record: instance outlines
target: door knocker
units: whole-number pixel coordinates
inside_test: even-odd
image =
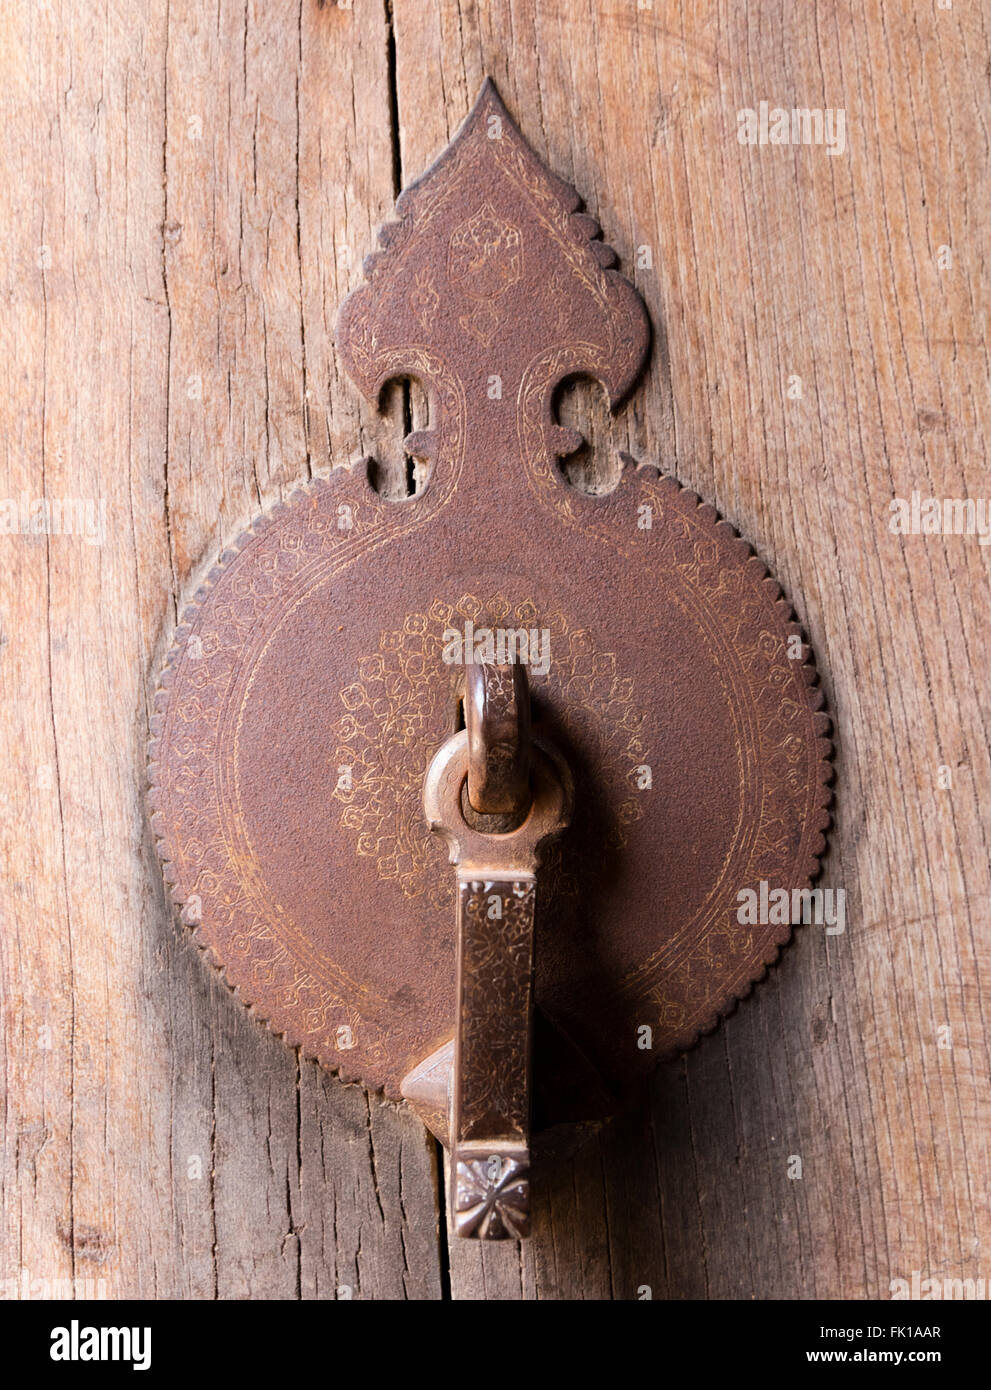
[[[615,410],[637,380],[650,346],[647,312],[575,191],[542,167],[488,81],[460,131],[434,165],[401,195],[360,286],[340,308],[336,346],[351,379],[372,402],[396,378],[416,378],[428,393],[429,425],[404,441],[425,481],[416,496],[389,502],[372,488],[366,467],[337,470],[254,522],[220,558],[184,610],[156,697],[150,754],[152,820],[167,880],[185,921],[242,1001],[288,1043],[342,1077],[411,1104],[451,1153],[451,1222],[459,1234],[487,1238],[527,1234],[530,1171],[624,1106],[652,1067],[713,1028],[775,960],[792,924],[741,922],[742,889],[805,890],[817,875],[829,820],[830,730],[809,649],[777,584],[733,528],[673,478],[628,457],[613,491],[592,496],[569,484],[561,465],[584,441],[555,414],[560,384],[579,376],[600,382]]]

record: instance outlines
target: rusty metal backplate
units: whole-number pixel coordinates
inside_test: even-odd
[[[673,479],[629,462],[611,494],[591,497],[568,485],[559,462],[579,442],[554,419],[558,384],[576,373],[600,379],[616,405],[640,371],[648,341],[645,311],[572,191],[540,166],[488,83],[459,135],[435,166],[401,197],[365,284],[341,309],[338,348],[356,384],[374,400],[389,379],[414,375],[427,387],[431,427],[407,441],[428,471],[422,492],[398,504],[379,497],[360,469],[311,484],[248,529],[210,572],[183,616],[157,694],[150,767],[153,824],[172,891],[185,919],[243,1001],[277,1032],[334,1071],[398,1098],[400,1079],[454,1033],[454,881],[420,804],[430,758],[457,726],[461,667],[450,662],[453,632],[524,629],[549,642],[549,662],[530,664],[534,724],[568,760],[576,783],[572,827],[549,855],[537,927],[535,997],[540,1010],[619,1087],[714,1025],[775,958],[792,927],[738,921],[741,889],[806,887],[816,875],[828,820],[829,729],[809,652],[775,581],[732,528]]]

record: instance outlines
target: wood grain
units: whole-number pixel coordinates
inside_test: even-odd
[[[0,698],[4,1096],[1,1280],[103,1280],[110,1294],[152,1297],[442,1297],[487,1298],[888,1297],[893,1278],[988,1278],[991,949],[988,825],[988,551],[975,536],[894,536],[887,527],[893,496],[988,497],[988,8],[766,4],[630,0],[375,0],[125,6],[59,3],[8,6],[0,30],[0,90],[5,132],[3,359],[7,365],[0,498],[84,499],[104,507],[101,544],[74,535],[0,535]],[[400,438],[423,405],[399,389],[380,416],[357,399],[334,358],[333,318],[401,184],[420,172],[454,132],[488,71],[540,155],[581,191],[647,301],[656,330],[646,381],[614,423],[584,387],[563,406],[569,421],[591,419],[586,486],[614,477],[620,448],[656,462],[718,506],[772,565],[811,636],[837,726],[839,801],[825,883],[848,892],[845,935],[807,927],[764,984],[715,1035],[658,1075],[650,1107],[615,1126],[552,1175],[539,1194],[532,1242],[487,1249],[442,1239],[436,1152],[412,1117],[320,1075],[242,1014],[185,941],[166,906],[143,812],[143,747],[155,669],[191,577],[257,512],[306,478],[373,452],[393,496],[408,486]],[[740,145],[737,112],[760,103],[845,110],[847,149]]]

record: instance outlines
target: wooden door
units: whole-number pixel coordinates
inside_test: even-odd
[[[991,981],[988,791],[988,557],[979,535],[893,533],[892,500],[988,498],[988,11],[977,4],[827,6],[655,0],[354,0],[30,4],[23,0],[0,19],[4,143],[2,356],[5,380],[0,551],[0,764],[3,780],[3,1280],[76,1281],[77,1291],[150,1298],[888,1298],[894,1279],[988,1277]],[[344,379],[332,341],[335,315],[399,190],[448,142],[488,72],[546,164],[578,187],[650,308],[657,341],[645,382],[611,427],[596,397],[581,392],[566,407],[594,439],[588,468],[606,470],[619,447],[656,462],[719,507],[776,570],[815,646],[837,732],[838,807],[825,883],[847,892],[845,933],[807,928],[738,1012],[688,1056],[660,1070],[649,1107],[611,1128],[562,1168],[537,1200],[534,1237],[524,1246],[448,1242],[440,1216],[437,1150],[414,1116],[337,1083],[257,1026],[205,967],[167,907],[143,805],[144,748],[156,670],[190,579],[255,515],[304,480],[374,452],[387,490],[405,487],[402,391],[378,418]],[[760,104],[819,111],[835,137],[771,143]],[[77,517],[76,528],[20,524],[39,498]]]

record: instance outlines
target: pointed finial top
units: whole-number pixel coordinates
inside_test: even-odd
[[[649,343],[649,326],[643,303],[632,285],[615,270],[616,254],[601,239],[597,221],[581,212],[579,193],[547,169],[525,140],[488,76],[459,131],[433,164],[397,197],[397,219],[379,230],[379,250],[364,261],[368,282],[345,301],[338,320],[337,342],[347,370],[365,394],[376,400],[387,381],[398,376],[426,377],[438,413],[444,409],[437,387],[442,376],[476,401],[479,382],[499,391],[501,399],[515,399],[526,375],[539,360],[546,374],[547,410],[556,387],[565,377],[583,375],[600,380],[614,407],[631,387],[643,364]],[[547,440],[550,451],[563,447],[564,433]]]

